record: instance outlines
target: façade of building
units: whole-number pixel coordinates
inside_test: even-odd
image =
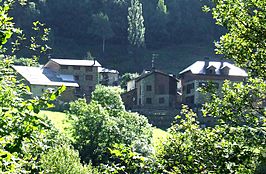
[[[126,108],[135,110],[140,109],[161,109],[159,108],[165,109],[174,108],[176,107],[177,93],[177,79],[172,75],[167,74],[158,70],[154,69],[150,71],[145,71],[137,78],[133,80],[128,82],[127,88],[127,92],[122,95],[123,100],[125,104]]]
[[[30,88],[33,96],[38,96],[42,95],[45,90],[52,88],[56,88],[63,85],[67,87],[66,91],[62,93],[59,99],[65,102],[68,102],[76,99],[79,97],[85,97],[89,102],[91,93],[95,88],[95,86],[99,83],[98,78],[98,69],[101,65],[95,60],[87,60],[65,59],[50,59],[44,66],[40,67],[16,66],[12,66],[18,74],[18,78],[24,79],[25,82]]]
[[[182,91],[182,103],[192,106],[200,105],[206,101],[206,97],[198,91],[198,88],[205,85],[210,81],[218,88],[218,93],[222,86],[224,80],[229,80],[233,82],[239,82],[243,81],[247,78],[248,74],[242,69],[228,62],[222,61],[212,61],[206,60],[204,61],[198,61],[194,63],[179,73],[179,76],[181,81]]]

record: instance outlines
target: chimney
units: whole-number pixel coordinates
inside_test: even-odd
[[[205,69],[209,66],[209,61],[210,61],[209,57],[206,57],[204,58],[205,66],[204,65]]]

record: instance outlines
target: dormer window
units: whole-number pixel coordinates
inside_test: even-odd
[[[229,75],[229,70],[231,69],[227,66],[225,66],[221,68],[220,71],[222,75]]]
[[[215,74],[215,72],[216,68],[214,66],[210,66],[206,68],[206,74]]]

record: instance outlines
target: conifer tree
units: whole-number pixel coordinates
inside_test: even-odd
[[[131,45],[138,48],[145,47],[145,33],[144,18],[142,12],[142,4],[138,1],[140,0],[131,0],[131,5],[128,9],[128,39]]]

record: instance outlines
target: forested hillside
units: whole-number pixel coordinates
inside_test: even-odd
[[[215,25],[213,20],[210,14],[203,13],[201,8],[206,3],[210,4],[209,0],[204,1],[196,0],[140,0],[144,22],[145,35],[145,44],[137,50],[133,49],[128,39],[128,30],[129,26],[128,19],[128,10],[131,5],[131,0],[32,0],[29,6],[25,8],[18,5],[12,10],[12,15],[16,24],[22,28],[26,34],[32,33],[32,21],[39,20],[51,28],[49,46],[53,49],[49,52],[53,57],[82,58],[86,57],[88,52],[95,57],[105,66],[118,69],[123,72],[128,71],[139,71],[150,66],[151,58],[153,53],[158,53],[157,67],[166,71],[176,73],[183,68],[195,60],[208,56],[214,57],[214,51],[213,41],[218,39],[222,32],[223,33],[222,29]],[[28,57],[27,53],[22,51],[19,56]],[[47,58],[43,57],[40,62],[45,62]]]

